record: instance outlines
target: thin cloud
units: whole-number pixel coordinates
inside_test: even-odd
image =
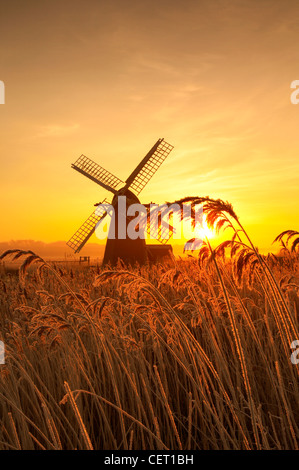
[[[71,134],[76,131],[79,127],[79,124],[73,124],[71,125],[67,125],[63,126],[59,125],[51,125],[43,126],[40,131],[37,135],[37,137],[47,137],[51,136],[52,137],[58,137]]]

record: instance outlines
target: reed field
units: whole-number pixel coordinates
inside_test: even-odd
[[[291,343],[299,338],[298,323],[299,299],[299,232],[287,231],[277,238],[275,247],[279,254],[260,255],[230,204],[206,198],[192,198],[192,202],[203,202],[208,223],[217,231],[227,230],[227,241],[212,247],[207,239],[198,252],[187,258],[174,258],[166,263],[147,266],[125,266],[120,262],[117,267],[91,268],[45,262],[36,253],[15,250],[1,254],[2,259],[21,263],[18,276],[2,271],[0,279],[0,338],[5,344],[5,364],[0,366],[0,449],[93,449],[208,450],[299,449],[299,388],[298,365],[291,363]]]

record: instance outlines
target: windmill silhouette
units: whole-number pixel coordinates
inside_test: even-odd
[[[168,254],[172,250],[172,246],[166,244],[171,235],[167,233],[160,222],[157,231],[153,234],[148,222],[146,231],[163,244],[163,248],[156,245],[146,245],[145,239],[141,238],[131,239],[120,233],[122,228],[118,226],[118,221],[122,220],[126,229],[130,219],[127,215],[127,208],[132,204],[140,203],[138,196],[165,160],[174,147],[163,140],[165,139],[159,139],[130,175],[125,182],[112,174],[99,165],[82,154],[73,165],[72,163],[72,168],[90,179],[105,189],[113,193],[112,205],[115,213],[114,238],[111,235],[112,226],[110,227],[104,255],[103,264],[115,264],[120,257],[124,262],[132,264],[135,262],[144,263],[147,259],[154,260]],[[106,198],[100,203],[94,206],[99,206],[87,219],[75,233],[67,243],[77,254],[80,251],[97,228],[105,219],[108,214],[104,207],[109,203]],[[125,196],[126,211],[119,204],[119,196]]]

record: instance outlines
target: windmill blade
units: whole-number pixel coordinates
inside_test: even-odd
[[[96,163],[85,156],[81,155],[75,163],[71,165],[73,169],[77,170],[79,172],[98,184],[109,191],[115,194],[119,186],[124,184],[124,182],[112,174]]]
[[[162,244],[167,244],[172,235],[172,232],[171,227],[170,227],[166,229],[163,226],[158,228],[158,229],[155,233],[151,233],[153,232],[151,229],[149,224],[147,224],[147,233],[152,237],[158,241]]]
[[[149,207],[147,207],[147,224],[146,229],[149,236],[155,239],[161,243],[162,244],[167,244],[169,240],[175,231],[174,227],[170,224],[169,225],[164,222],[166,221],[163,221],[163,217],[159,216],[158,221],[157,227],[155,226],[153,230],[153,226],[151,223],[151,211]]]
[[[165,139],[159,139],[156,143],[144,158],[135,169],[126,181],[126,188],[134,191],[138,195],[155,173],[167,157],[173,148],[174,147],[163,140]]]
[[[77,253],[82,249],[85,244],[94,232],[96,228],[97,224],[105,218],[107,213],[102,205],[108,202],[105,198],[99,207],[95,209],[92,213],[75,233],[67,243],[67,245],[71,248]]]

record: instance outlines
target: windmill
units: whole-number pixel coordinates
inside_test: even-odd
[[[167,252],[172,251],[172,247],[166,244],[171,235],[166,235],[162,225],[160,224],[158,229],[154,235],[154,237],[164,245],[162,250],[157,249],[157,245],[146,245],[145,239],[139,238],[133,240],[119,235],[119,228],[117,222],[119,220],[118,211],[123,218],[126,228],[129,222],[126,211],[119,207],[119,200],[118,196],[125,196],[126,206],[126,210],[131,204],[140,203],[138,196],[167,157],[174,147],[163,140],[165,139],[159,139],[130,175],[125,182],[112,174],[96,163],[82,154],[71,167],[113,194],[112,205],[115,212],[115,238],[110,237],[110,227],[104,255],[103,264],[115,264],[119,258],[128,263],[132,264],[135,262],[144,263],[147,259],[154,260],[160,255],[164,256]],[[98,206],[75,233],[66,244],[78,254],[88,240],[95,231],[99,224],[102,224],[108,214],[104,207],[109,202],[106,198],[100,203],[94,206]],[[148,223],[147,225],[147,231],[153,235]]]

